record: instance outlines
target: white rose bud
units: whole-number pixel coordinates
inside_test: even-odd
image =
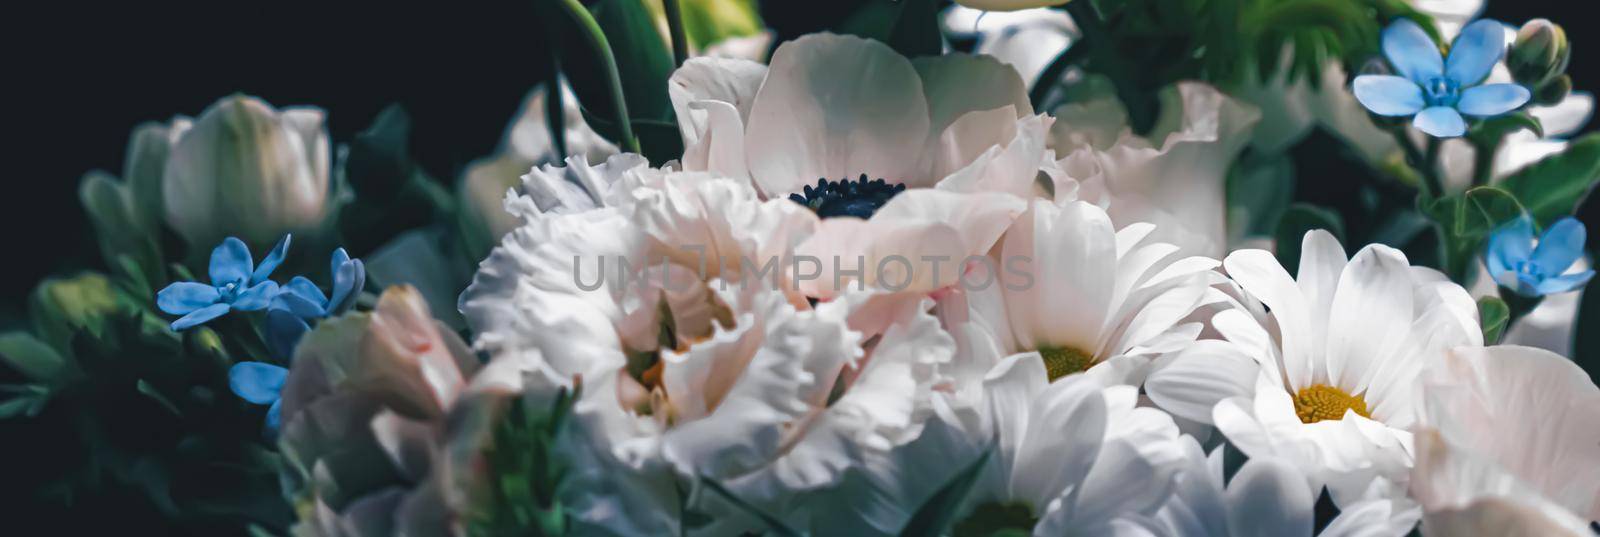
[[[330,145],[324,125],[324,111],[315,108],[295,107],[278,110],[258,98],[236,95],[219,100],[200,115],[191,129],[181,135],[172,146],[162,181],[163,204],[167,223],[195,247],[207,247],[226,235],[238,236],[252,244],[271,244],[287,233],[313,233],[324,224],[329,208],[329,165]]]

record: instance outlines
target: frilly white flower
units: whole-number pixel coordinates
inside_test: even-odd
[[[323,110],[309,107],[292,107],[279,110],[254,97],[235,95],[218,100],[172,142],[162,177],[163,207],[167,224],[193,245],[209,245],[228,235],[238,236],[251,245],[268,246],[287,233],[316,235],[331,212],[329,167],[330,149]]]
[[[1411,475],[1410,490],[1424,510],[1422,533],[1429,535],[1486,534],[1517,535],[1592,535],[1589,521],[1600,520],[1600,412],[1600,391],[1586,373],[1568,359],[1542,350],[1515,346],[1453,349],[1429,374],[1422,389],[1426,411],[1418,426],[1416,439],[1417,461]]]
[[[1118,225],[1147,222],[1157,225],[1153,238],[1177,245],[1187,254],[1219,257],[1227,251],[1225,179],[1230,166],[1247,143],[1260,114],[1254,107],[1226,96],[1208,84],[1183,82],[1160,93],[1162,115],[1148,138],[1135,135],[1128,126],[1125,110],[1104,81],[1096,78],[1083,90],[1097,96],[1084,101],[1065,105],[1054,110],[1058,120],[1051,131],[1051,146],[1061,157],[1056,175],[1073,178],[1082,186],[1077,197],[1103,204]]]
[[[795,244],[813,232],[816,220],[804,207],[784,199],[761,201],[749,183],[695,172],[666,172],[638,165],[616,174],[615,157],[603,172],[574,159],[561,174],[531,174],[527,192],[507,203],[526,223],[510,233],[483,264],[460,305],[493,363],[518,361],[553,385],[569,385],[580,378],[584,388],[572,419],[590,451],[608,470],[580,475],[571,490],[584,491],[571,501],[581,523],[624,533],[677,531],[685,507],[716,514],[716,522],[731,530],[757,523],[707,490],[685,499],[679,492],[700,489],[699,478],[711,479],[779,516],[787,516],[794,495],[830,486],[855,463],[856,453],[885,450],[917,436],[934,381],[934,365],[948,358],[954,346],[920,300],[895,300],[869,294],[847,295],[813,308],[784,275]]]
[[[1459,345],[1482,346],[1475,303],[1464,290],[1430,269],[1410,266],[1402,252],[1380,245],[1368,245],[1347,261],[1342,247],[1329,233],[1316,229],[1305,236],[1298,279],[1291,278],[1269,252],[1242,249],[1228,256],[1222,264],[1230,276],[1247,292],[1271,309],[1269,314],[1242,308],[1223,311],[1212,318],[1213,327],[1259,366],[1259,374],[1230,367],[1231,374],[1214,380],[1215,384],[1229,386],[1254,382],[1253,395],[1224,400],[1213,409],[1213,421],[1232,443],[1250,457],[1277,457],[1291,462],[1306,471],[1314,494],[1325,483],[1336,504],[1347,506],[1361,498],[1394,496],[1413,460],[1410,428],[1418,422],[1417,380],[1424,367],[1440,358],[1446,349]],[[1189,371],[1220,361],[1219,356],[1195,357]]]
[[[766,199],[794,199],[827,218],[822,224],[803,253],[820,258],[824,274],[807,282],[806,294],[825,299],[836,295],[850,282],[870,279],[882,271],[871,270],[893,255],[911,261],[909,291],[928,291],[950,284],[960,259],[986,252],[1011,218],[1023,209],[1023,200],[1046,192],[1036,178],[1047,157],[1044,140],[1051,118],[1034,114],[1020,76],[1011,68],[987,56],[952,55],[908,60],[878,41],[820,33],[783,44],[774,52],[770,68],[753,62],[705,58],[690,60],[671,77],[669,89],[685,143],[684,168],[749,179]],[[862,278],[833,278],[860,269],[868,275]],[[945,279],[931,277],[943,261]],[[941,261],[924,261],[923,256],[948,256]]]

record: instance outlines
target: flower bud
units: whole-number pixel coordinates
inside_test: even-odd
[[[1563,101],[1571,92],[1573,85],[1571,77],[1564,74],[1547,82],[1536,89],[1533,99],[1533,103],[1540,106],[1553,106]]]
[[[1518,32],[1514,43],[1507,57],[1507,65],[1515,81],[1531,87],[1539,87],[1556,77],[1563,74],[1570,59],[1570,47],[1563,29],[1559,26],[1545,19],[1534,19],[1525,24]]]
[[[287,108],[279,111],[258,98],[234,95],[215,102],[173,144],[163,173],[162,194],[166,222],[192,245],[210,245],[224,236],[237,236],[251,244],[270,245],[287,233],[315,233],[328,215],[330,146],[324,126],[324,112],[314,108]]]
[[[75,334],[85,333],[97,337],[105,330],[106,317],[122,309],[123,305],[109,279],[99,273],[85,273],[71,278],[53,279],[43,282],[36,288],[33,300],[33,313],[42,333],[47,337],[65,343]]]

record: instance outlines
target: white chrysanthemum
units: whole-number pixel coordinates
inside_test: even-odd
[[[915,437],[934,381],[934,364],[948,359],[953,345],[919,300],[887,301],[848,296],[812,308],[790,282],[792,249],[811,232],[816,220],[804,207],[787,200],[760,201],[748,183],[691,172],[666,172],[638,166],[616,176],[573,164],[560,179],[528,187],[528,194],[507,203],[526,220],[488,258],[462,299],[462,310],[479,335],[476,344],[495,360],[521,360],[559,386],[580,380],[584,390],[573,415],[580,433],[607,471],[581,472],[572,488],[580,521],[621,532],[676,533],[685,506],[714,514],[716,522],[733,531],[755,523],[711,493],[696,494],[692,502],[679,493],[699,489],[698,478],[713,479],[747,501],[784,517],[795,494],[829,486],[865,452],[885,450]]]
[[[1083,83],[1090,98],[1057,108],[1054,115],[1061,120],[1052,127],[1050,146],[1063,158],[1056,163],[1061,176],[1070,177],[1082,185],[1078,197],[1105,205],[1114,222],[1124,226],[1138,221],[1156,224],[1155,239],[1181,246],[1184,253],[1221,257],[1227,247],[1225,181],[1229,167],[1250,139],[1250,131],[1260,118],[1260,112],[1250,105],[1228,97],[1209,85],[1195,82],[1181,83],[1160,93],[1162,114],[1150,134],[1138,137],[1129,128],[1125,111],[1106,82],[1096,79]]]
[[[1274,458],[1252,458],[1242,465],[1231,480],[1225,480],[1222,447],[1215,448],[1208,456],[1192,437],[1180,438],[1184,461],[1173,491],[1155,517],[1141,521],[1150,534],[1192,537],[1236,537],[1241,536],[1310,537],[1314,531],[1316,498],[1306,486],[1308,477],[1293,462]],[[1347,506],[1316,535],[1323,537],[1397,537],[1407,534],[1415,525],[1420,513],[1414,506],[1402,500],[1375,498]]]
[[[1464,290],[1433,270],[1409,266],[1403,253],[1383,245],[1368,245],[1348,261],[1340,244],[1328,233],[1317,229],[1304,237],[1298,280],[1290,277],[1271,254],[1258,250],[1239,250],[1224,259],[1224,269],[1243,289],[1271,310],[1257,319],[1242,309],[1225,310],[1211,319],[1214,328],[1260,365],[1252,398],[1225,399],[1214,410],[1214,422],[1233,444],[1250,457],[1279,457],[1305,468],[1315,488],[1325,483],[1337,504],[1346,505],[1378,488],[1401,485],[1412,462],[1411,428],[1417,421],[1417,379],[1421,370],[1453,345],[1482,345],[1475,304]]]
[[[948,55],[908,60],[880,42],[849,36],[816,34],[785,43],[774,52],[770,67],[747,61],[705,58],[689,60],[668,83],[686,148],[682,162],[686,170],[705,170],[733,177],[748,177],[766,199],[791,199],[812,209],[823,222],[803,252],[818,259],[822,273],[804,283],[807,295],[828,300],[854,281],[881,287],[882,266],[904,258],[911,280],[887,286],[925,292],[950,284],[963,257],[986,253],[1011,219],[1024,208],[1021,200],[1048,192],[1036,179],[1041,165],[1049,161],[1044,139],[1052,119],[1032,112],[1022,80],[1014,69],[987,56]]]
[[[1417,461],[1411,477],[1410,490],[1424,509],[1424,535],[1492,534],[1497,535],[1592,535],[1588,522],[1600,519],[1600,411],[1600,391],[1586,373],[1566,358],[1539,349],[1511,346],[1457,349],[1428,374],[1423,390],[1427,408],[1417,433]]]
[[[963,350],[955,367],[957,380],[979,378],[1006,356],[1021,354],[1045,364],[1051,380],[1087,370],[1111,383],[1141,383],[1153,357],[1193,344],[1203,325],[1188,319],[1200,307],[1226,299],[1210,287],[1218,261],[1202,257],[1182,257],[1174,245],[1147,240],[1155,226],[1135,223],[1116,231],[1104,210],[1083,201],[1060,206],[1038,199],[1007,233],[999,249],[998,279],[987,286],[972,284],[960,301],[945,301],[943,315],[955,318],[949,323]]]
[[[1169,416],[1157,409],[1138,406],[1138,388],[1126,385],[1105,385],[1093,376],[1078,374],[1051,383],[1043,363],[1022,354],[1006,358],[978,382],[982,400],[971,406],[937,406],[939,419],[931,420],[919,439],[878,457],[854,472],[835,496],[824,500],[812,522],[813,533],[832,535],[898,535],[914,513],[943,486],[987,452],[988,460],[961,507],[954,531],[955,535],[980,534],[1009,530],[1038,535],[1096,535],[1134,526],[1134,522],[1153,515],[1171,491],[1182,458],[1178,428]]]

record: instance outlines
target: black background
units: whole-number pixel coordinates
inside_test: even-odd
[[[120,174],[128,134],[137,123],[195,114],[219,97],[237,91],[262,97],[274,105],[314,105],[329,110],[328,126],[335,142],[348,140],[389,103],[401,102],[414,116],[413,152],[433,176],[451,181],[465,162],[491,152],[524,94],[545,72],[542,38],[531,1],[401,2],[279,0],[249,3],[212,0],[208,2],[56,3],[7,8],[4,67],[6,158],[0,162],[4,191],[0,196],[0,228],[4,242],[0,319],[13,320],[23,295],[47,274],[95,266],[95,248],[75,193],[83,172],[98,168]],[[1571,71],[1579,89],[1600,88],[1600,45],[1590,46],[1583,33],[1585,2],[1554,0],[1495,0],[1485,15],[1516,25],[1533,17],[1546,17],[1566,26],[1576,47]],[[764,0],[767,23],[786,36],[840,19],[857,1]]]

